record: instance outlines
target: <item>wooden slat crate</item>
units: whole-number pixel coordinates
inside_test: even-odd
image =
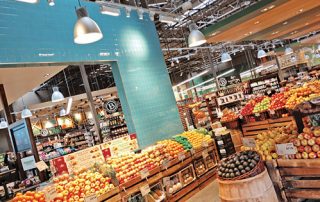
[[[290,117],[286,117],[277,119],[269,119],[268,121],[270,126],[269,127],[269,128],[273,128],[285,126],[290,125],[288,124],[293,123],[295,126],[295,122],[293,117],[291,115]]]
[[[272,162],[275,162],[273,167],[270,171],[271,178],[274,182],[274,184],[280,184],[282,194],[280,194],[283,198],[284,201],[293,201],[309,199],[320,199],[320,159],[309,159],[305,160],[303,159],[292,159],[286,160],[280,159]],[[275,173],[273,169],[276,169]]]

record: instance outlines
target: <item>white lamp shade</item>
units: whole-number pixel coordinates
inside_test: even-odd
[[[50,6],[54,6],[55,4],[54,0],[48,0],[49,7]]]
[[[310,59],[309,55],[305,54],[304,57],[307,61],[308,60]]]
[[[288,55],[293,53],[293,49],[290,47],[286,47],[285,51],[285,55]]]
[[[65,99],[64,98],[64,97],[62,93],[60,92],[58,87],[53,87],[53,93],[51,99],[52,102],[59,102]]]
[[[26,3],[30,3],[35,4],[33,3],[38,3],[38,0],[15,0],[17,1]]]
[[[1,118],[0,121],[0,129],[3,129],[8,127],[8,124],[4,118]]]
[[[225,52],[223,54],[222,52],[221,58],[221,62],[225,63],[226,62],[233,60],[232,59],[229,53]]]
[[[59,113],[60,116],[66,116],[67,114],[65,109],[63,108],[62,108]]]
[[[22,110],[21,114],[21,118],[24,118],[22,119],[27,118],[32,116],[32,112],[26,107]]]
[[[198,30],[198,28],[195,23],[192,23],[189,27],[190,33],[188,39],[188,43],[189,47],[194,47],[199,46],[207,42],[204,35],[203,34],[203,33]]]
[[[258,52],[258,53],[257,57],[260,58],[266,57],[267,55],[267,53],[262,49],[261,48]]]
[[[98,41],[103,38],[103,35],[99,27],[96,22],[89,17],[87,12],[85,8],[82,7],[76,10],[78,18],[78,19],[75,25],[74,30],[74,42],[77,44],[87,44],[92,43]]]

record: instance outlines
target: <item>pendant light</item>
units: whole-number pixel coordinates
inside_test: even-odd
[[[205,38],[205,37],[202,32],[199,31],[197,25],[194,23],[192,23],[189,27],[190,33],[188,39],[188,43],[189,47],[194,47],[199,46],[207,42]]]
[[[66,110],[65,111],[64,107],[62,107],[59,113],[59,115],[60,117],[65,116],[67,115]]]
[[[55,6],[55,4],[54,0],[46,0],[48,1],[48,5],[51,6]]]
[[[226,62],[233,60],[232,59],[229,53],[225,52],[223,52],[221,56],[221,62],[225,63]]]
[[[285,49],[285,55],[288,55],[293,53],[293,49],[289,46],[288,45]]]
[[[104,37],[99,27],[96,22],[89,17],[88,18],[88,13],[86,9],[83,7],[81,7],[76,10],[76,12],[78,19],[74,27],[74,42],[77,44],[87,44],[95,42],[100,40]]]
[[[22,119],[30,117],[32,117],[32,113],[25,104],[22,96],[21,100],[22,98],[22,103],[24,108],[21,113],[21,117]]]
[[[6,118],[0,118],[0,129],[3,129],[8,127],[8,124],[6,120],[4,119]]]
[[[54,102],[59,102],[65,99],[64,98],[64,97],[62,93],[60,92],[58,87],[53,87],[53,93],[51,97],[51,101]]]
[[[257,56],[259,59],[267,56],[267,54],[263,49],[259,49]]]

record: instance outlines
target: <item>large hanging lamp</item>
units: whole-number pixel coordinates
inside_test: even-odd
[[[194,47],[199,46],[207,42],[205,38],[205,37],[202,32],[199,31],[197,25],[194,23],[192,23],[189,27],[190,33],[188,39],[188,43],[189,47]]]
[[[25,106],[21,113],[21,117],[22,119],[30,117],[32,117],[32,112],[26,107],[28,106]]]
[[[293,53],[293,49],[289,46],[288,45],[285,49],[285,55],[288,55]]]
[[[92,43],[98,41],[103,38],[103,35],[99,27],[96,22],[89,17],[88,18],[88,13],[86,9],[83,7],[81,7],[76,10],[76,12],[78,19],[74,27],[74,42],[77,44],[87,44]]]
[[[232,59],[229,53],[225,52],[223,52],[221,56],[221,62],[225,63],[226,62],[233,60]]]
[[[60,117],[65,116],[67,115],[66,110],[62,107],[59,113],[59,115]]]
[[[1,118],[0,121],[0,129],[3,129],[8,127],[8,124],[6,120],[4,119],[6,118]]]
[[[267,53],[262,49],[261,48],[258,52],[257,56],[259,59],[267,56]]]
[[[60,92],[58,87],[53,87],[53,93],[51,97],[51,101],[54,102],[59,102],[65,99],[64,98],[64,97],[62,93]]]

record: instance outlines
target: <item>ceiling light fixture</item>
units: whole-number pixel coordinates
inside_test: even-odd
[[[21,113],[21,117],[22,119],[30,117],[32,117],[32,112],[26,107],[28,106],[24,106],[24,108]]]
[[[55,4],[54,0],[47,0],[49,6],[55,6]]]
[[[100,13],[103,14],[113,16],[120,16],[120,9],[116,8],[109,7],[105,6],[102,5],[100,8]]]
[[[259,59],[267,56],[267,54],[263,49],[259,49],[257,56]]]
[[[66,110],[62,107],[59,113],[59,116],[62,117],[67,115],[66,112]]]
[[[137,10],[138,15],[140,20],[143,20],[143,10],[141,9],[139,10]]]
[[[76,10],[76,12],[78,19],[74,27],[74,42],[77,44],[87,44],[95,42],[100,40],[104,37],[99,27],[96,22],[89,17],[88,18],[88,13],[86,9],[83,7],[81,7]]]
[[[1,118],[0,121],[0,129],[3,129],[8,127],[8,124],[6,120],[4,119],[6,118]]]
[[[60,92],[58,87],[53,87],[53,93],[51,97],[51,101],[54,102],[59,102],[65,99],[64,98],[64,97],[62,93]]]
[[[288,55],[293,53],[293,49],[289,46],[288,45],[285,49],[285,55]]]
[[[221,62],[225,63],[226,62],[233,60],[232,59],[229,53],[225,52],[224,51],[221,55]]]
[[[38,3],[38,0],[15,0],[19,2],[29,3],[33,4]]]
[[[188,43],[189,47],[194,47],[199,46],[207,42],[207,39],[206,41],[205,37],[201,31],[199,31],[197,25],[194,23],[192,23],[189,27],[190,33],[188,39]]]

